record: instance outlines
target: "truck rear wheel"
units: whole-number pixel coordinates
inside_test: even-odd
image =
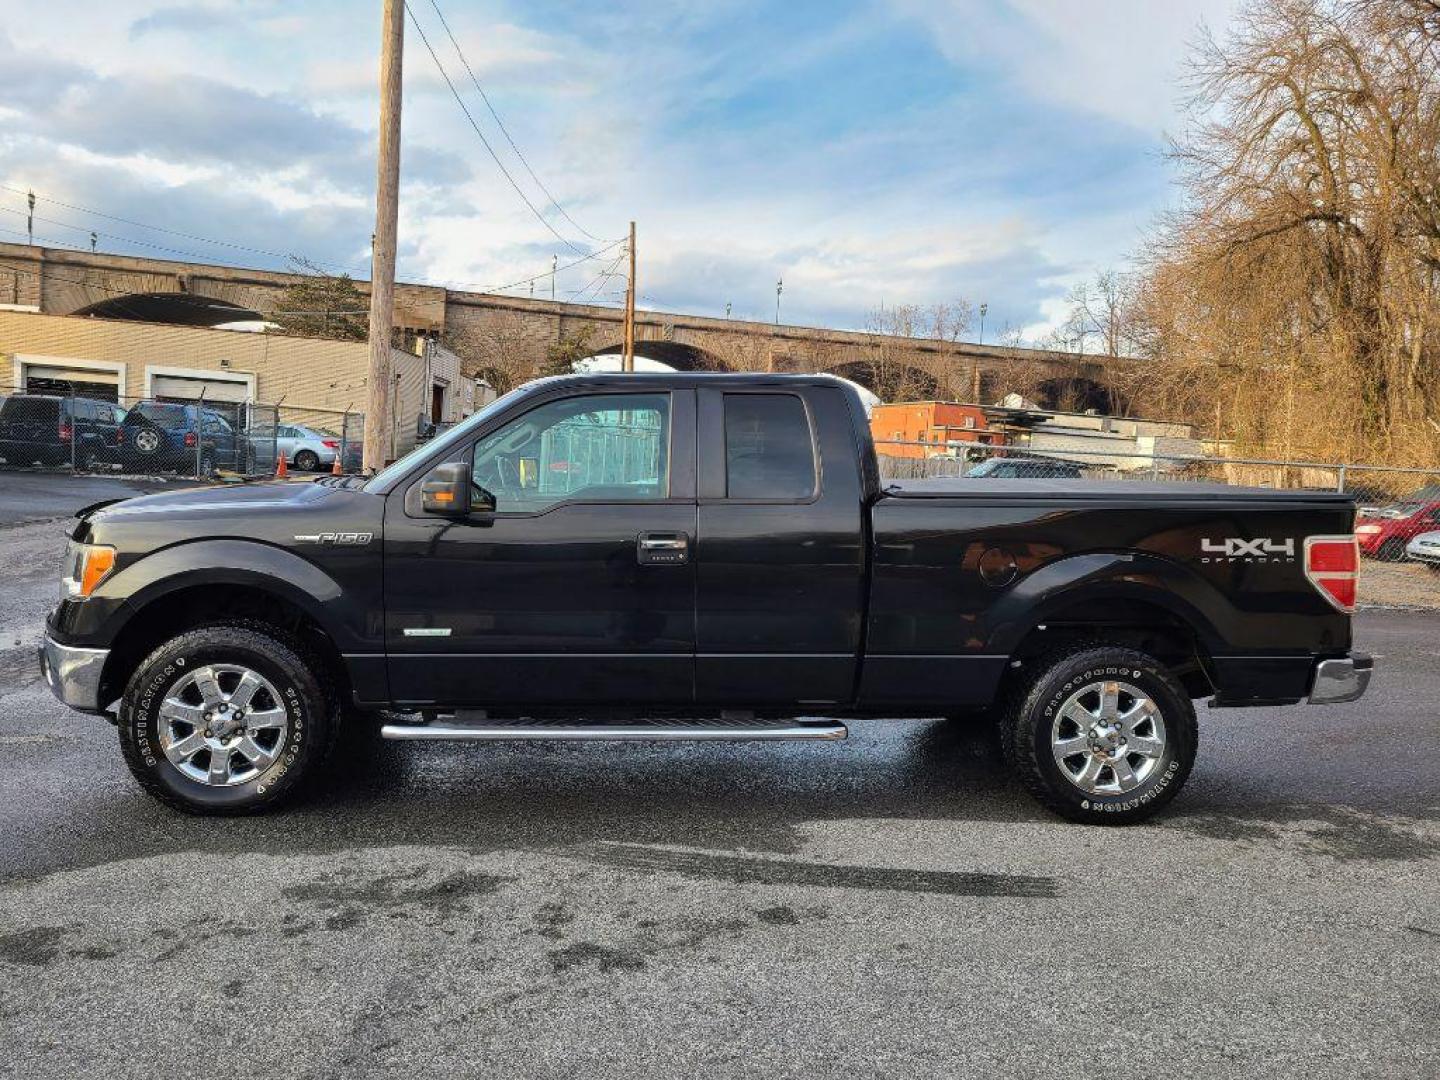
[[[311,660],[296,640],[274,628],[256,623],[233,623],[200,627],[175,637],[151,653],[131,677],[122,700],[118,722],[122,752],[131,771],[145,790],[170,806],[196,814],[227,815],[253,813],[273,806],[296,793],[324,761],[337,728],[335,699],[324,680],[322,665]]]
[[[1033,796],[1052,811],[1074,821],[1108,825],[1130,824],[1146,819],[1175,797],[1188,777],[1195,758],[1199,731],[1190,697],[1157,659],[1133,649],[1091,645],[1041,658],[1034,663],[1034,672],[1013,690],[1001,721],[1002,744],[1007,758]]]

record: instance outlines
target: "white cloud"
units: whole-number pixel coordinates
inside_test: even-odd
[[[1230,21],[1239,0],[1002,0],[894,0],[897,8],[932,30],[940,47],[954,60],[970,67],[990,67],[1009,76],[1029,93],[1069,109],[1097,114],[1152,134],[1174,127],[1180,95],[1176,82],[1183,75],[1183,57],[1202,23],[1221,28]]]

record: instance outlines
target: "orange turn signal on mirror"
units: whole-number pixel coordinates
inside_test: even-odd
[[[88,597],[107,575],[113,570],[115,562],[115,549],[107,546],[89,546],[85,548],[83,567],[80,579],[79,596]]]
[[[439,491],[431,493],[430,497],[436,502],[445,503],[450,503],[454,501],[454,493],[450,491]]]

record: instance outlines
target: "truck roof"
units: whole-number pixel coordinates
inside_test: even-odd
[[[912,499],[977,499],[989,496],[1007,499],[1030,498],[1047,500],[1153,502],[1296,502],[1352,505],[1355,499],[1351,494],[1329,490],[1298,490],[1232,486],[1218,483],[1191,481],[1080,480],[1061,478],[967,478],[959,477],[884,481],[883,486],[885,496]]]
[[[723,387],[729,385],[752,386],[772,386],[827,385],[850,390],[851,384],[838,376],[827,374],[748,372],[658,372],[614,372],[559,375],[534,381],[528,386],[559,386],[571,384],[585,386],[606,385],[657,387]]]

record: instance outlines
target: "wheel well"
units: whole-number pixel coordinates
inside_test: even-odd
[[[252,586],[219,584],[186,587],[153,600],[127,622],[107,660],[101,683],[101,700],[108,703],[119,698],[134,671],[155,648],[179,634],[202,625],[245,620],[263,623],[287,632],[307,646],[325,666],[343,702],[351,701],[348,673],[334,642],[318,623],[294,603],[278,595]]]
[[[1050,614],[1044,622],[1032,628],[1012,652],[1013,659],[1024,662],[1072,644],[1095,642],[1126,646],[1151,655],[1165,665],[1192,698],[1207,697],[1215,692],[1208,652],[1193,626],[1180,617],[1158,605],[1124,598],[1092,599],[1063,608]]]

